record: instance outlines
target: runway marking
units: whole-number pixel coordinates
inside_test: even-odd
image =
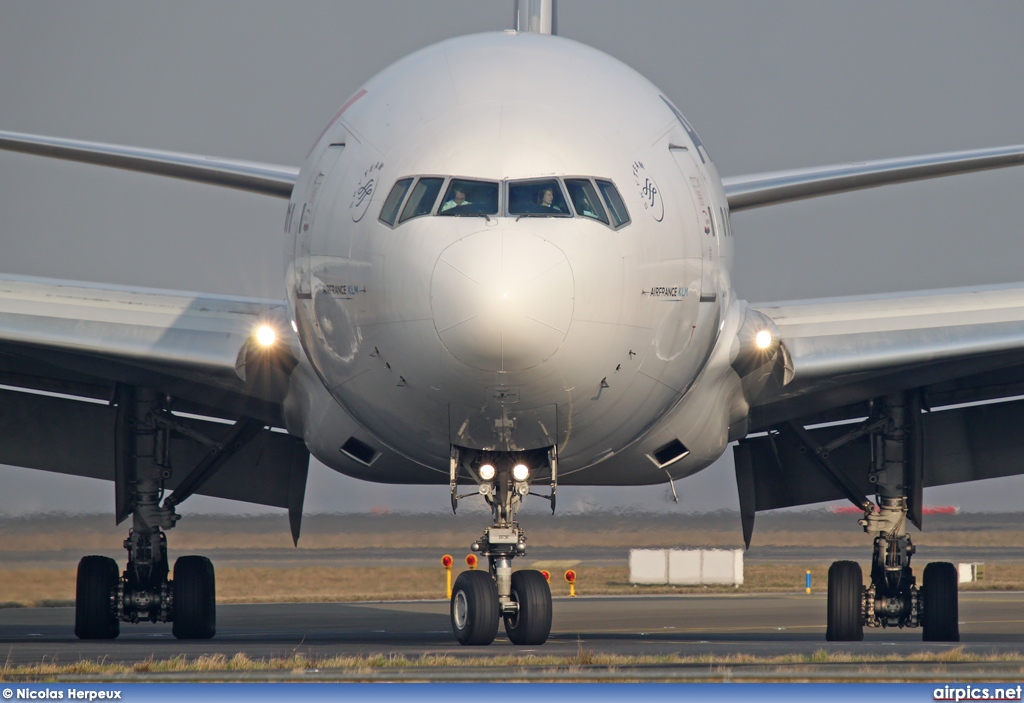
[[[773,632],[783,628],[771,626],[760,626],[754,627],[747,626],[743,627],[695,627],[676,630],[673,634],[683,635],[691,633],[715,632],[713,633],[758,631]],[[602,629],[599,634],[635,634],[639,636],[644,636],[654,633],[640,632],[629,629]],[[796,626],[788,626],[787,630],[823,630],[827,628],[823,625],[800,625]],[[556,634],[587,634],[577,630],[558,630]]]
[[[1002,619],[998,620],[969,620],[959,621],[958,624],[1017,624],[1024,623],[1024,620],[1013,620]]]

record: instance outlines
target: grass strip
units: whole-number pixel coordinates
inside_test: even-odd
[[[294,652],[291,656],[254,659],[243,653],[228,656],[217,654],[190,658],[182,655],[167,659],[150,658],[136,663],[117,663],[100,660],[82,660],[66,663],[50,661],[26,665],[5,665],[0,672],[0,681],[30,680],[45,681],[59,676],[89,675],[112,676],[136,674],[192,673],[337,671],[349,674],[367,674],[391,670],[407,670],[497,668],[529,671],[592,668],[614,669],[652,667],[794,667],[829,664],[873,665],[940,664],[1001,664],[1000,675],[1024,675],[1024,653],[977,654],[958,648],[942,651],[884,655],[831,652],[822,649],[809,654],[788,654],[773,656],[742,655],[685,655],[633,656],[598,653],[581,645],[576,654],[565,656],[519,655],[477,656],[430,655],[412,657],[385,653],[354,656],[316,657]]]
[[[316,602],[354,602],[372,600],[432,599],[445,597],[445,577],[442,567],[327,567],[311,566],[290,568],[271,567],[243,568],[222,568],[217,570],[217,593],[219,603]],[[588,568],[584,563],[574,567],[578,576],[576,591],[578,595],[684,594],[701,593],[804,593],[805,573],[811,571],[814,592],[823,593],[827,583],[827,565],[815,563],[803,564],[748,564],[745,569],[745,583],[738,588],[731,586],[638,586],[629,583],[627,567],[606,567]],[[0,569],[0,591],[6,599],[0,608],[69,606],[74,604],[76,574],[74,569],[36,569]],[[1024,563],[988,563],[984,581],[960,585],[961,590],[1024,590]],[[552,568],[551,590],[554,596],[568,596],[569,589],[560,572]],[[922,565],[914,568],[920,583]],[[862,567],[867,575],[870,566],[865,563]]]

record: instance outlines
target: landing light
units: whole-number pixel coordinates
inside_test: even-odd
[[[255,337],[257,341],[261,346],[266,347],[272,346],[276,341],[276,332],[270,325],[261,325],[256,331]]]
[[[495,469],[492,465],[488,464],[484,464],[479,467],[479,474],[481,478],[486,481],[489,481],[493,479],[496,473]]]
[[[514,480],[521,482],[527,480],[529,476],[529,470],[527,466],[523,464],[518,464],[513,467],[512,473]]]
[[[755,337],[755,344],[760,349],[767,349],[773,343],[773,335],[768,330],[762,330],[757,333]]]

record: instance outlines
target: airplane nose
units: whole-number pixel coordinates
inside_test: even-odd
[[[523,370],[544,362],[560,347],[568,331],[574,307],[574,282],[571,267],[563,252],[550,242],[530,233],[510,233],[499,229],[477,232],[454,243],[444,250],[435,265],[431,281],[431,301],[434,323],[441,341],[451,354],[468,366],[487,371],[506,372]]]

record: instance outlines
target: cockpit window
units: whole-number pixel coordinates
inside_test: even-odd
[[[608,225],[608,219],[592,182],[588,179],[566,179],[565,183],[571,200],[577,215],[594,219]]]
[[[499,187],[497,183],[462,179],[452,179],[439,210],[437,214],[444,216],[473,216],[496,215],[498,211],[498,199]]]
[[[437,177],[420,178],[414,187],[399,220],[400,224],[413,218],[432,213],[444,179]]]
[[[609,210],[611,214],[613,225],[616,229],[630,222],[630,219],[624,203],[614,184],[610,181],[604,180],[595,180],[608,205]]]
[[[510,181],[491,181],[442,176],[407,176],[397,180],[385,200],[378,219],[392,228],[414,218],[432,214],[447,217],[487,217],[505,214],[514,217],[576,217],[594,220],[617,230],[631,222],[621,194],[610,180],[584,176],[539,178]]]
[[[380,220],[391,226],[394,226],[398,213],[399,208],[413,180],[412,178],[403,178],[396,182],[386,199],[380,215]]]
[[[553,179],[521,181],[509,182],[509,203],[508,210],[510,215],[537,216],[570,216],[571,214],[557,180]]]

